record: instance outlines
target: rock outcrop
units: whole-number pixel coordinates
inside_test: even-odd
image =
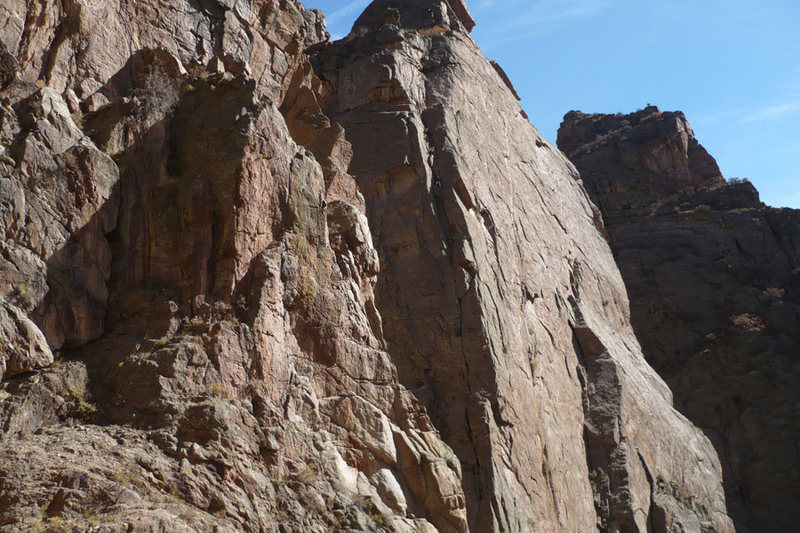
[[[354,179],[346,173],[351,151],[342,133],[319,109],[326,90],[311,70],[304,49],[327,38],[322,17],[294,2],[254,2],[102,3],[80,1],[3,4],[0,130],[0,339],[4,344],[0,363],[0,527],[4,531],[326,531],[330,530],[465,531],[459,461],[441,440],[419,402],[400,384],[384,342],[372,292],[379,265]]]
[[[632,322],[648,360],[673,389],[677,407],[712,438],[723,462],[728,503],[740,531],[774,532],[795,530],[800,519],[798,503],[800,480],[800,394],[797,389],[800,372],[800,211],[770,208],[761,203],[754,187],[744,179],[725,182],[713,158],[700,146],[682,113],[661,112],[653,106],[629,115],[589,115],[577,112],[567,114],[559,132],[558,145],[578,167],[587,189],[603,213],[610,242],[631,297]]]
[[[601,232],[599,218],[578,181],[574,167],[528,123],[511,89],[471,39],[456,8],[447,2],[424,0],[375,1],[356,22],[348,38],[319,49],[313,61],[320,76],[335,89],[323,109],[342,126],[355,154],[350,169],[366,199],[367,213],[383,266],[376,289],[387,342],[402,382],[425,402],[434,424],[461,460],[468,521],[472,531],[729,531],[715,452],[705,437],[672,408],[670,391],[645,363],[628,321],[628,304],[623,284]]]
[[[0,354],[0,530],[5,531],[398,531],[405,532],[642,531],[733,531],[725,506],[718,458],[706,436],[673,409],[667,386],[644,361],[630,325],[625,290],[594,209],[569,162],[530,126],[508,84],[468,36],[473,20],[461,0],[380,0],[369,6],[345,41],[329,44],[322,16],[294,0],[97,2],[89,0],[8,1],[0,6]]]

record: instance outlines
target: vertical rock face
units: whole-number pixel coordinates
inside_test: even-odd
[[[684,116],[650,107],[629,115],[588,115],[574,111],[565,116],[557,142],[579,169],[587,189],[603,213],[610,241],[630,294],[633,325],[649,361],[672,388],[678,408],[711,437],[723,461],[728,505],[741,531],[792,531],[800,519],[797,489],[800,485],[800,450],[796,447],[800,430],[800,394],[796,391],[800,373],[800,211],[765,207],[749,181],[724,181],[715,162],[696,140]]]
[[[506,80],[469,39],[472,17],[462,1],[375,1],[345,41],[328,44],[322,17],[293,0],[129,2],[11,0],[0,5],[0,395],[0,529],[11,531],[392,531],[409,532],[560,531],[729,531],[718,460],[708,439],[672,408],[670,390],[644,361],[629,323],[627,297],[595,211],[569,162],[530,126]]]
[[[344,531],[466,531],[460,465],[415,397],[400,385],[386,347],[372,291],[379,264],[357,187],[347,171],[352,151],[341,130],[322,113],[319,103],[329,91],[313,73],[304,49],[326,39],[322,17],[294,1],[216,2],[4,2],[0,8],[0,327],[0,529],[11,531]]]
[[[313,60],[320,77],[334,86],[324,110],[342,125],[354,151],[350,170],[365,197],[368,217],[383,266],[376,289],[390,353],[403,383],[427,404],[433,421],[462,464],[467,517],[471,531],[732,531],[725,509],[718,460],[708,439],[672,408],[670,390],[644,361],[629,323],[625,289],[603,235],[600,219],[579,183],[574,167],[531,126],[506,83],[470,38],[459,11],[451,3],[429,0],[375,1],[356,22],[349,37],[319,50]]]

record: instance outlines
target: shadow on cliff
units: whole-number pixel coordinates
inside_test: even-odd
[[[567,113],[559,133],[559,146],[579,169],[590,196],[602,208],[611,247],[630,296],[631,321],[649,363],[672,388],[676,408],[706,433],[721,460],[727,506],[740,531],[793,531],[800,517],[797,488],[800,484],[800,452],[796,444],[800,429],[800,402],[797,392],[800,370],[797,348],[800,338],[800,211],[769,208],[761,202],[756,188],[746,180],[725,180],[715,161],[697,141],[682,112],[662,112],[653,106],[629,115],[588,115],[578,112]],[[681,132],[688,143],[675,142]]]
[[[119,170],[119,179],[87,223],[47,260],[48,293],[34,313],[52,346],[62,349],[63,358],[85,361],[92,399],[100,408],[94,422],[137,422],[133,398],[158,398],[157,377],[139,375],[127,366],[136,354],[157,350],[182,327],[191,329],[194,313],[209,309],[204,297],[232,300],[231,261],[234,212],[234,176],[240,165],[245,125],[240,112],[252,104],[253,83],[207,74],[188,76],[170,55],[160,50],[142,50],[134,55],[100,92],[112,102],[84,115],[82,129],[104,153],[111,155]]]

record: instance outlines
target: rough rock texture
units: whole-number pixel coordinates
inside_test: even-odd
[[[578,112],[567,113],[559,133],[558,145],[578,167],[587,189],[603,213],[610,241],[631,297],[632,322],[649,362],[660,372],[674,392],[677,407],[708,434],[722,457],[729,508],[741,531],[778,532],[795,530],[800,520],[800,447],[800,395],[797,388],[800,378],[800,211],[767,207],[760,203],[756,189],[747,181],[725,181],[712,157],[699,145],[684,116],[650,107],[629,115],[588,115]]]
[[[644,361],[629,325],[626,293],[594,210],[568,161],[530,126],[505,80],[470,40],[471,15],[461,0],[376,2],[368,8],[347,40],[328,44],[323,19],[294,0],[180,0],[176,1],[12,0],[0,4],[0,319],[0,531],[294,532],[355,531],[443,532],[526,531],[729,531],[718,460],[708,439],[672,408],[670,391]]]
[[[0,345],[3,349],[0,353],[0,380],[6,377],[43,368],[53,363],[53,354],[42,333],[32,321],[20,309],[0,298]]]
[[[354,153],[350,169],[366,199],[367,214],[383,267],[375,290],[388,345],[402,382],[424,401],[435,425],[461,461],[468,522],[472,531],[732,531],[726,512],[718,460],[709,440],[671,407],[671,392],[644,360],[629,323],[626,292],[602,232],[599,217],[578,181],[575,168],[529,124],[506,81],[477,49],[453,4],[431,0],[380,0],[369,6],[346,39],[317,49],[314,60],[319,76],[335,88],[323,109],[343,126]]]
[[[355,181],[347,173],[351,151],[341,129],[323,116],[319,104],[328,89],[314,75],[303,50],[326,39],[322,17],[294,1],[220,2],[97,2],[86,0],[29,2],[13,1],[0,4],[0,341],[0,531],[466,531],[459,461],[438,435],[420,403],[400,384],[385,345],[372,291],[379,265]]]

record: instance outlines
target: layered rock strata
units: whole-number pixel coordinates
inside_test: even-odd
[[[628,320],[628,304],[623,284],[603,236],[600,218],[579,183],[575,168],[530,125],[506,81],[476,47],[452,3],[427,0],[375,1],[358,20],[347,38],[319,49],[313,61],[321,78],[334,87],[324,109],[331,118],[342,125],[355,153],[350,169],[366,199],[367,213],[383,267],[375,290],[387,341],[401,380],[428,406],[434,424],[461,461],[468,519],[471,531],[730,531],[715,452],[707,439],[671,407],[671,393],[644,360]]]
[[[472,18],[462,1],[378,1],[370,6],[344,42],[328,44],[322,17],[293,0],[125,2],[11,0],[0,5],[0,341],[0,527],[4,531],[442,531],[729,531],[717,457],[707,439],[672,408],[669,390],[644,361],[629,323],[625,291],[594,210],[569,163],[532,128],[504,80],[469,37]]]
[[[800,374],[800,211],[770,208],[761,203],[754,187],[745,180],[724,180],[713,158],[700,146],[683,114],[650,107],[629,115],[589,115],[578,112],[567,113],[559,131],[558,145],[578,167],[587,189],[603,213],[611,245],[631,297],[632,322],[648,360],[673,389],[677,407],[710,436],[723,460],[728,503],[741,531],[767,532],[792,531],[800,519],[797,490],[800,485],[800,395],[796,389]]]

